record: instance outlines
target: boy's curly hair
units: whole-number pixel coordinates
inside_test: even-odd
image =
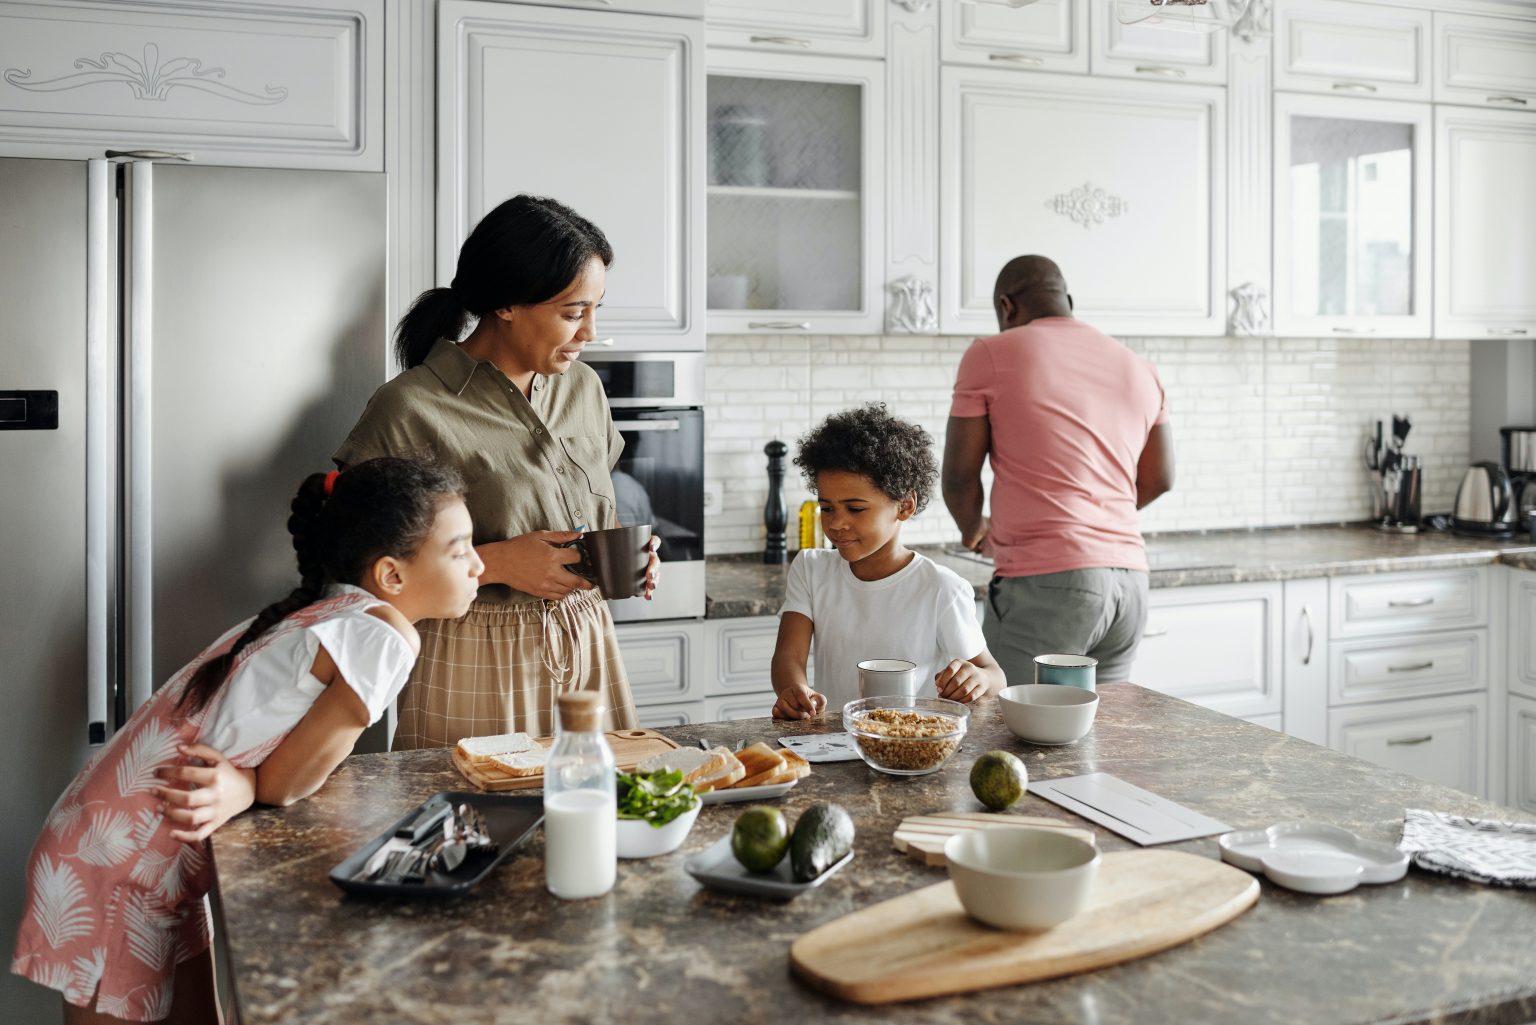
[[[898,502],[910,495],[916,495],[917,512],[925,508],[939,471],[932,449],[933,439],[925,429],[890,415],[884,403],[870,403],[858,408],[833,414],[799,440],[795,461],[811,491],[816,491],[819,471],[844,471],[868,477],[885,495]]]

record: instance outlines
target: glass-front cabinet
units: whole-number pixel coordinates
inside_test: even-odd
[[[880,195],[883,64],[862,60],[717,51],[711,55],[707,91],[708,320],[712,333],[863,333],[879,331],[883,312],[877,277],[883,254]]]
[[[1431,108],[1423,104],[1302,96],[1280,93],[1275,98],[1274,232],[1275,328],[1278,335],[1296,337],[1351,336],[1426,337],[1430,336],[1431,198]]]

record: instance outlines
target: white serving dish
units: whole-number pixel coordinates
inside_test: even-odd
[[[683,843],[699,814],[702,807],[702,800],[695,800],[693,807],[664,825],[657,827],[642,819],[617,819],[617,855],[621,858],[632,859],[653,857],[674,851]]]
[[[1367,840],[1344,828],[1325,823],[1294,821],[1279,823],[1262,830],[1233,831],[1217,838],[1222,859],[1244,870],[1265,875],[1274,883],[1301,892],[1324,895],[1346,892],[1361,884],[1379,884],[1397,881],[1405,876],[1410,858],[1389,844]]]
[[[1092,728],[1100,700],[1096,692],[1073,686],[1050,684],[1030,684],[1006,687],[999,695],[999,708],[1005,724],[1013,734],[1030,743],[1051,746],[1070,744],[1084,737]]]
[[[957,833],[946,840],[944,849],[949,875],[966,912],[983,923],[1007,930],[1037,931],[1050,928],[1074,916],[1086,906],[1101,860],[1095,843],[1054,830],[1023,826],[990,828]]]
[[[783,796],[798,783],[797,779],[788,782],[742,788],[738,787],[710,790],[701,795],[701,799],[704,804],[716,804],[766,800]]]

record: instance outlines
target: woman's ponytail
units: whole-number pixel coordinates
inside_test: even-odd
[[[439,287],[427,290],[420,295],[397,325],[394,339],[395,353],[402,370],[408,370],[422,363],[439,339],[458,340],[463,331],[468,313],[454,289]]]

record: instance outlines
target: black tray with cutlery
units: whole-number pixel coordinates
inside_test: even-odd
[[[428,798],[331,870],[329,879],[347,893],[371,896],[450,898],[462,896],[523,844],[543,820],[543,796],[443,791]],[[463,843],[466,831],[455,832],[456,825],[465,820],[474,824],[468,831],[469,843]]]

